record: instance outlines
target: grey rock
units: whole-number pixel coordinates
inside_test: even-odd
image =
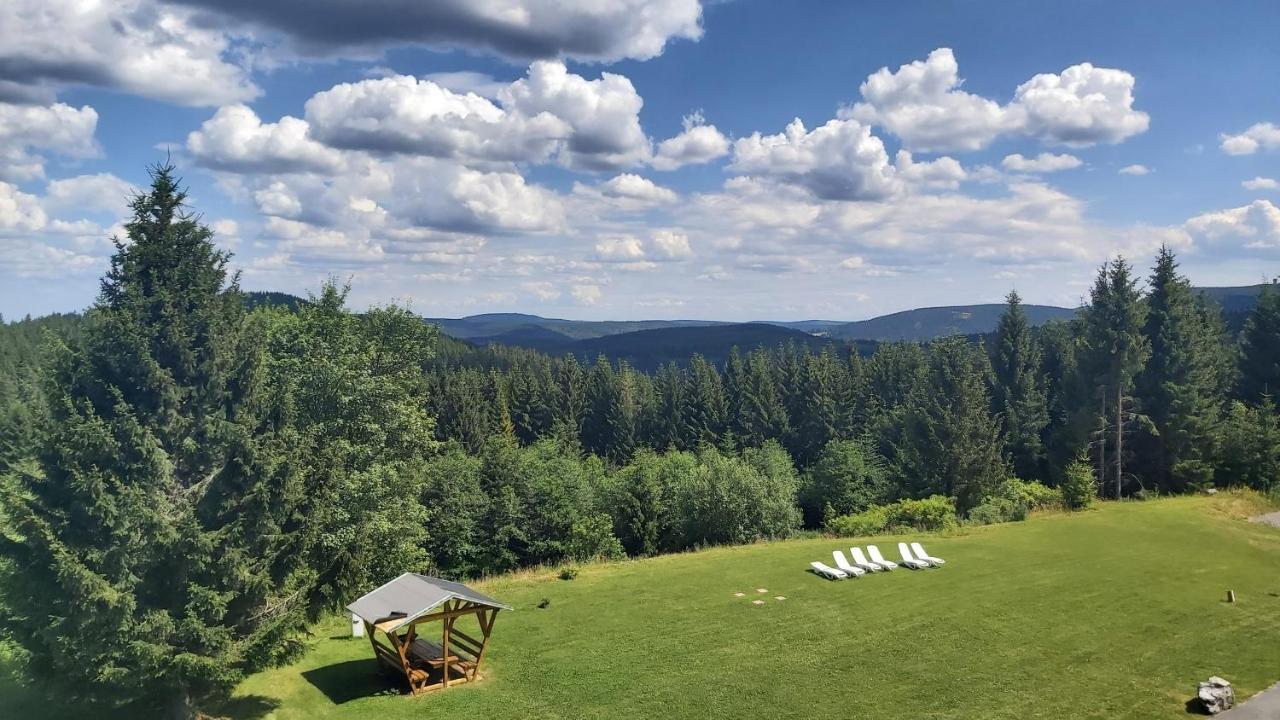
[[[1207,681],[1199,683],[1197,697],[1205,711],[1212,715],[1215,715],[1231,708],[1235,705],[1235,694],[1230,682],[1217,676],[1212,676]]]

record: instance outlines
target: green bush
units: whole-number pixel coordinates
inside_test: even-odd
[[[800,497],[806,527],[815,527],[825,518],[858,513],[884,500],[887,493],[887,477],[883,467],[883,462],[873,449],[858,441],[836,440],[827,444],[815,462],[805,475]]]
[[[946,529],[957,525],[955,505],[951,499],[938,495],[918,500],[907,499],[886,505],[874,506],[861,513],[832,517],[825,525],[826,531],[839,536],[855,536],[870,535],[884,532],[931,531]]]
[[[1066,508],[1072,510],[1078,510],[1087,508],[1096,496],[1096,486],[1093,469],[1082,451],[1066,468],[1063,480],[1059,488],[1062,495],[1063,503]]]
[[[1049,487],[1037,481],[1024,481],[1017,478],[1010,478],[1007,483],[1006,495],[1013,499],[1021,502],[1029,510],[1057,507],[1063,505],[1063,495],[1060,489]]]
[[[888,526],[889,515],[887,506],[874,506],[860,513],[845,515],[834,515],[828,512],[825,527],[829,533],[839,536],[864,536],[877,534],[883,532]]]
[[[901,500],[888,507],[892,508],[890,522],[890,527],[906,527],[924,531],[942,530],[957,525],[955,500],[939,495],[935,495],[927,498],[916,500]]]
[[[1020,500],[1004,497],[993,497],[976,507],[970,510],[967,519],[971,524],[986,525],[1025,520],[1028,514],[1028,505]]]
[[[568,581],[575,579],[578,574],[578,569],[571,566],[563,567],[558,574],[558,578],[561,580]]]

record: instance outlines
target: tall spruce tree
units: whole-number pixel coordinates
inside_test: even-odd
[[[695,354],[690,362],[689,373],[689,385],[684,395],[683,420],[689,434],[682,444],[683,449],[695,449],[702,446],[720,446],[723,440],[726,408],[725,392],[720,372],[700,354]]]
[[[901,424],[892,431],[891,471],[909,494],[918,497],[939,494],[955,498],[958,511],[965,514],[1003,486],[1007,479],[1007,468],[1004,461],[998,421],[991,413],[987,374],[989,367],[986,355],[963,337],[951,337],[930,345],[928,364],[924,380],[912,390],[905,407]]]
[[[629,369],[624,366],[615,371],[610,361],[602,355],[593,364],[587,376],[585,398],[586,409],[582,431],[582,442],[584,449],[597,455],[616,461],[624,461],[630,457],[635,448],[635,416],[629,393]]]
[[[1163,491],[1180,492],[1193,485],[1212,481],[1214,444],[1222,412],[1228,356],[1222,351],[1225,332],[1218,311],[1204,306],[1204,301],[1195,295],[1189,280],[1178,274],[1175,256],[1167,247],[1161,247],[1149,281],[1148,310],[1143,332],[1151,353],[1135,384],[1143,413],[1150,421],[1150,429],[1138,435],[1141,452],[1136,454],[1138,472]]]
[[[1040,436],[1048,423],[1048,411],[1045,392],[1039,380],[1040,349],[1032,333],[1018,293],[1012,290],[1007,297],[1007,306],[997,325],[992,344],[991,357],[993,372],[993,409],[1000,415],[1004,429],[1005,449],[1011,459],[1015,473],[1021,478],[1034,479],[1043,477],[1045,453]]]
[[[1094,398],[1098,405],[1098,436],[1099,479],[1105,488],[1110,470],[1116,498],[1121,495],[1123,483],[1124,439],[1134,418],[1131,393],[1134,379],[1141,371],[1149,354],[1149,345],[1143,333],[1146,310],[1128,262],[1121,256],[1101,267],[1091,290],[1090,305],[1084,316],[1084,336],[1080,367],[1095,390]],[[1108,450],[1113,461],[1108,462]]]
[[[1238,387],[1240,396],[1246,403],[1257,404],[1264,395],[1280,395],[1280,290],[1274,282],[1264,287],[1246,323],[1241,344],[1240,374]]]
[[[45,381],[49,420],[37,471],[23,474],[21,490],[3,498],[10,527],[2,534],[3,551],[12,561],[0,582],[5,631],[30,654],[29,671],[75,697],[107,703],[135,702],[166,706],[169,717],[192,718],[195,702],[229,689],[245,671],[264,661],[301,624],[301,608],[276,609],[282,587],[293,591],[304,557],[278,553],[281,531],[297,504],[297,479],[280,459],[287,453],[273,423],[274,396],[263,380],[260,336],[246,315],[236,280],[227,275],[228,255],[214,246],[211,231],[184,207],[185,195],[170,165],[154,167],[150,189],[134,198],[125,240],[120,240],[80,344],[54,350]]]
[[[732,416],[734,437],[742,447],[759,447],[769,440],[784,437],[788,427],[787,414],[770,365],[770,355],[763,347],[749,353],[741,370],[732,374],[737,378],[732,387],[732,400],[734,411]]]

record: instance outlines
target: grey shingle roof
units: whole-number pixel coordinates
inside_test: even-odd
[[[397,628],[452,599],[459,599],[498,609],[511,609],[511,607],[459,583],[413,573],[405,573],[363,596],[347,606],[347,610],[373,625],[392,618],[402,618],[400,622],[386,629]]]

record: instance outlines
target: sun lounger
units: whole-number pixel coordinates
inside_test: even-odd
[[[834,550],[833,555],[837,568],[847,574],[855,578],[866,574],[865,570],[854,565],[849,562],[844,553],[840,550]]]
[[[876,572],[887,569],[875,563],[869,561],[864,554],[860,547],[852,547],[850,550],[853,560],[853,564],[870,572]]]
[[[810,563],[812,570],[819,575],[834,580],[840,580],[845,579],[849,576],[842,571],[819,562],[815,561]]]
[[[898,567],[897,563],[892,562],[885,559],[876,545],[867,545],[867,552],[870,558],[871,562],[876,564],[886,570],[892,570]]]
[[[910,547],[916,557],[929,563],[935,566],[939,566],[945,564],[945,560],[931,556],[925,551],[920,542],[911,542]]]
[[[903,564],[912,569],[924,569],[930,567],[930,563],[915,558],[912,554],[906,543],[899,541],[898,546]]]

